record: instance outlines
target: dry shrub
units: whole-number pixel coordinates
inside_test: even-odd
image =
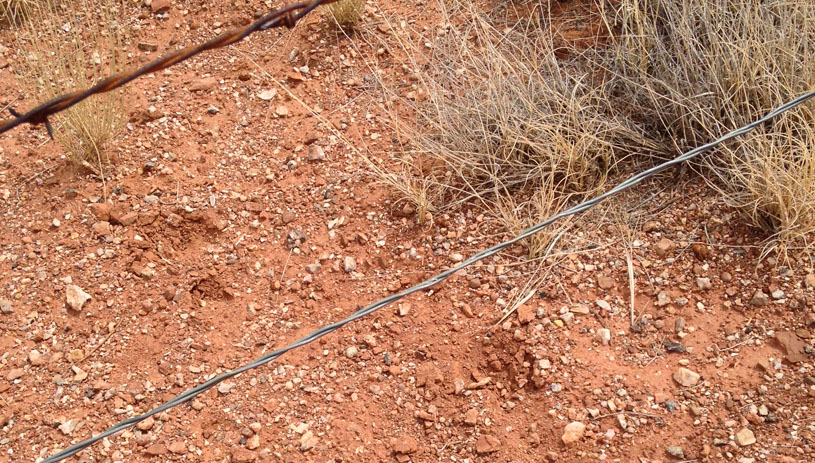
[[[106,0],[95,2],[88,0],[40,0],[29,9],[30,20],[25,22],[17,37],[18,46],[24,57],[20,75],[21,83],[37,101],[42,102],[62,94],[90,87],[101,78],[119,71],[124,57],[123,43],[124,26],[120,19],[124,17],[123,5],[118,0]],[[65,150],[70,161],[101,174],[104,165],[110,162],[110,142],[123,127],[125,113],[123,91],[112,91],[86,100],[55,116],[52,121],[55,139]]]
[[[337,25],[344,29],[353,29],[359,21],[365,4],[366,0],[342,0],[326,5],[326,7]]]
[[[717,2],[680,0],[622,0],[616,10],[607,12],[608,29],[618,32],[606,54],[605,66],[613,77],[610,87],[622,115],[634,117],[675,148],[673,153],[706,143],[728,131],[759,118],[775,107],[815,87],[815,3],[810,0],[729,0]],[[772,242],[785,246],[808,237],[815,231],[815,107],[809,104],[713,152],[704,161],[704,172],[731,203],[741,208],[753,223],[766,229],[777,239]]]
[[[608,98],[586,73],[581,60],[563,61],[555,57],[555,46],[548,30],[522,20],[510,28],[495,27],[473,3],[453,1],[452,10],[445,10],[444,24],[449,25],[435,42],[430,56],[417,56],[422,50],[410,50],[415,63],[427,62],[413,97],[421,102],[413,105],[418,117],[418,124],[399,127],[408,143],[403,158],[406,168],[401,172],[385,174],[385,180],[424,210],[442,209],[465,202],[476,203],[492,214],[508,231],[517,232],[564,208],[570,201],[601,189],[610,170],[633,150],[651,151],[649,143],[630,123],[608,116]],[[554,230],[527,243],[531,254],[538,255],[558,231]],[[437,199],[432,206],[418,203],[429,198]],[[453,20],[465,16],[465,21]]]

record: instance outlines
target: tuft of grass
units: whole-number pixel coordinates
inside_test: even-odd
[[[403,183],[394,189],[409,201],[435,199],[433,209],[440,210],[467,202],[477,204],[490,213],[507,231],[516,232],[562,209],[575,199],[602,189],[607,176],[614,166],[635,150],[650,152],[655,150],[634,125],[610,115],[608,108],[609,98],[583,69],[580,59],[562,60],[557,58],[555,40],[548,29],[522,20],[510,27],[496,27],[485,12],[478,10],[474,2],[452,1],[442,5],[445,28],[427,55],[420,49],[409,50],[418,83],[405,100],[418,115],[418,123],[398,127],[406,144],[401,155],[405,169],[390,176],[390,183],[401,178]],[[555,230],[527,242],[531,256],[540,256],[559,232]],[[429,209],[424,205],[417,205],[416,209]]]
[[[0,17],[6,20],[13,25],[20,25],[26,18],[30,9],[39,5],[38,0],[0,0]]]
[[[353,29],[359,22],[366,0],[341,0],[327,5],[325,5],[334,21],[340,28],[348,30]]]
[[[101,78],[119,71],[125,53],[122,42],[125,28],[120,18],[124,17],[123,5],[117,0],[104,0],[97,2],[86,0],[38,0],[29,10],[30,20],[25,22],[17,35],[18,47],[24,57],[19,76],[21,83],[39,103],[60,95],[89,87]],[[114,91],[90,98],[56,115],[52,121],[56,141],[65,149],[67,157],[74,164],[83,166],[102,176],[103,166],[111,162],[110,143],[123,128],[125,120],[125,111],[123,91]]]
[[[638,120],[667,146],[674,146],[669,155],[706,143],[732,129],[757,119],[773,108],[815,87],[815,4],[809,0],[731,0],[712,2],[693,2],[685,0],[622,0],[616,9],[605,11],[606,20],[613,37],[602,64],[611,77],[608,88],[620,107],[620,113]],[[751,223],[764,229],[772,236],[771,245],[784,247],[815,235],[815,105],[809,104],[784,115],[777,120],[712,152],[702,162],[702,172],[731,204],[742,209]]]

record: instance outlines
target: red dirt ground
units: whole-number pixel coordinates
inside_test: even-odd
[[[127,89],[131,120],[114,153],[118,159],[105,182],[65,163],[61,149],[39,128],[22,127],[0,137],[0,331],[0,461],[36,461],[146,410],[217,374],[246,363],[372,301],[417,282],[496,241],[496,230],[469,208],[433,218],[433,226],[418,227],[413,217],[399,217],[395,195],[378,184],[355,149],[387,165],[394,142],[379,79],[404,96],[417,88],[398,41],[422,42],[439,24],[436,2],[370,1],[359,32],[350,37],[337,32],[318,10],[290,32],[270,31],[138,81]],[[758,260],[762,244],[697,180],[663,178],[640,189],[635,200],[661,190],[649,203],[631,244],[636,310],[645,320],[633,331],[629,323],[629,280],[626,250],[612,223],[597,214],[597,226],[582,235],[583,247],[564,257],[532,298],[498,327],[504,305],[520,292],[535,266],[521,262],[522,249],[491,259],[444,283],[287,355],[79,454],[78,461],[561,462],[739,461],[804,462],[815,461],[815,359],[815,277],[805,249],[786,266]],[[139,3],[128,8],[139,29],[130,44],[134,58],[143,61],[174,48],[201,41],[268,8],[262,1],[216,1],[197,7],[175,0],[165,19]],[[21,101],[10,29],[4,26],[0,51],[0,105],[35,106],[36,95]],[[93,297],[78,312],[66,306],[66,290],[75,284]],[[572,443],[563,443],[568,423],[580,421],[586,430]],[[682,386],[673,377],[681,367],[700,374]],[[292,251],[287,239],[295,229],[306,238]],[[157,53],[136,51],[140,40],[160,45]],[[278,94],[269,102],[257,95],[273,88]]]

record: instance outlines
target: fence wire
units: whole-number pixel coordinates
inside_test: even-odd
[[[250,363],[220,375],[184,392],[173,399],[145,413],[119,422],[99,434],[80,442],[45,459],[42,463],[55,463],[66,459],[108,437],[131,427],[152,416],[189,401],[195,397],[228,379],[271,362],[290,351],[308,344],[341,328],[346,325],[369,315],[411,294],[431,288],[445,280],[455,273],[497,253],[539,232],[557,220],[586,211],[604,200],[636,185],[659,172],[694,158],[700,154],[732,139],[744,134],[815,97],[815,90],[802,95],[768,113],[762,118],[729,133],[716,140],[633,176],[604,193],[561,212],[542,222],[525,230],[513,238],[482,251],[431,278],[408,289],[375,302],[355,312],[346,318],[323,327],[287,346],[266,354]],[[245,27],[233,29],[202,44],[181,49],[161,57],[136,70],[110,76],[90,88],[59,96],[23,114],[9,107],[10,112],[14,118],[0,123],[0,135],[24,124],[45,125],[51,136],[52,132],[49,117],[67,109],[92,96],[119,88],[144,75],[165,69],[206,51],[224,47],[240,41],[255,32],[280,27],[292,28],[303,17],[321,5],[332,3],[338,0],[315,0],[292,4],[271,12]]]
[[[204,43],[177,50],[161,57],[135,70],[109,76],[90,88],[62,95],[50,100],[23,114],[19,113],[9,106],[9,111],[14,118],[0,123],[0,135],[25,123],[35,125],[45,125],[49,135],[53,138],[53,131],[49,120],[50,116],[65,110],[94,95],[115,90],[144,75],[162,70],[184,61],[205,51],[225,47],[240,41],[255,32],[281,27],[292,28],[303,17],[319,6],[335,2],[339,0],[311,0],[313,1],[295,3],[271,12],[247,26],[228,31]]]
[[[583,212],[610,197],[629,189],[660,172],[694,158],[700,154],[732,139],[744,134],[815,97],[815,90],[798,97],[768,113],[762,118],[742,127],[732,131],[716,140],[687,152],[673,159],[646,170],[627,179],[606,192],[563,211],[536,225],[525,230],[513,238],[484,250],[463,261],[458,265],[442,272],[431,278],[408,289],[375,302],[361,309],[344,319],[323,327],[287,346],[266,354],[248,364],[213,378],[183,393],[171,400],[143,414],[129,418],[118,423],[101,433],[68,448],[46,459],[43,463],[56,463],[69,457],[105,438],[133,426],[149,417],[167,410],[190,400],[220,383],[239,374],[271,362],[290,351],[306,345],[341,328],[346,325],[369,315],[411,294],[428,289],[442,282],[455,273],[479,261],[494,255],[506,248],[539,232],[557,220]]]

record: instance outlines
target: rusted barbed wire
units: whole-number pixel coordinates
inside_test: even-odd
[[[299,20],[319,6],[332,3],[339,0],[313,0],[291,4],[269,13],[249,25],[228,31],[204,43],[184,48],[160,57],[144,66],[129,72],[122,72],[106,78],[90,88],[62,95],[42,104],[22,115],[10,107],[8,108],[14,119],[3,121],[0,125],[0,134],[4,133],[26,123],[34,125],[45,125],[49,135],[53,137],[53,131],[49,121],[50,116],[65,110],[94,95],[115,90],[144,75],[165,69],[203,52],[227,46],[240,41],[255,32],[281,27],[293,28]]]

